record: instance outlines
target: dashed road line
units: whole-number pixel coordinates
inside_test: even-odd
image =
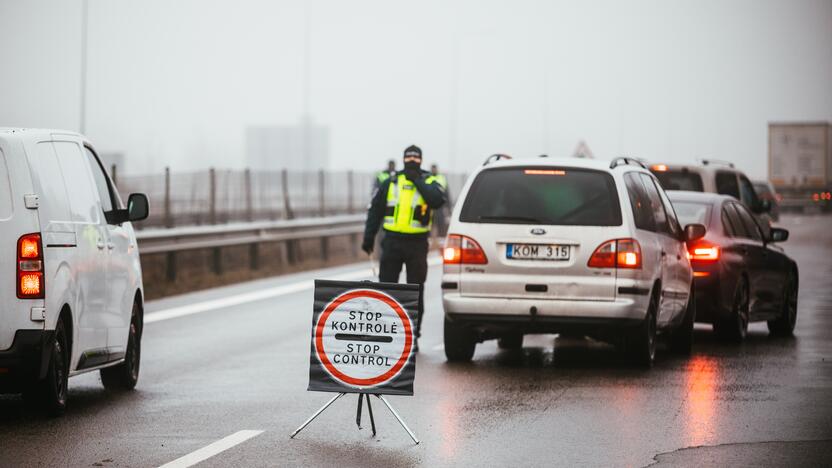
[[[259,430],[241,430],[215,442],[159,467],[162,468],[185,468],[190,467],[205,460],[263,433],[265,431]]]

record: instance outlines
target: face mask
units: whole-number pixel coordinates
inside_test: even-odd
[[[404,166],[405,170],[419,170],[421,165],[421,163],[417,161],[409,161],[404,163]]]

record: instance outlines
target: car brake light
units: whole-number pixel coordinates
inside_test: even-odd
[[[36,299],[44,297],[44,284],[43,257],[41,237],[38,233],[23,235],[18,241],[16,271],[17,284],[16,288],[17,292],[17,297],[21,299]]]
[[[641,268],[642,262],[640,244],[634,239],[614,239],[603,243],[594,251],[588,262],[588,267],[599,268],[610,268],[637,269]]]
[[[697,244],[688,248],[688,258],[692,261],[717,261],[720,257],[720,250],[719,246],[708,244]]]
[[[443,253],[443,260],[444,264],[487,264],[488,262],[486,255],[478,243],[473,239],[466,236],[455,234],[449,234]]]
[[[652,166],[652,170],[658,172],[666,172],[668,168],[667,167],[665,164],[657,164]]]

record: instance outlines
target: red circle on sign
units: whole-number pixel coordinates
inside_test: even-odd
[[[406,313],[399,303],[389,296],[380,292],[371,290],[354,290],[343,294],[327,305],[318,320],[315,329],[315,341],[316,353],[320,361],[331,375],[337,379],[354,386],[376,386],[385,382],[396,376],[406,363],[412,347],[412,337],[410,320]],[[405,342],[402,354],[390,370],[379,376],[365,379],[352,377],[343,373],[334,366],[323,351],[323,331],[328,317],[338,306],[347,301],[359,297],[372,298],[382,301],[392,308],[399,316],[404,326],[405,334]]]

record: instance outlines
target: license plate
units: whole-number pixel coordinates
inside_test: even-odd
[[[565,261],[569,260],[571,251],[570,246],[566,245],[546,244],[507,244],[506,251],[506,256],[508,259],[529,260],[544,260]]]

